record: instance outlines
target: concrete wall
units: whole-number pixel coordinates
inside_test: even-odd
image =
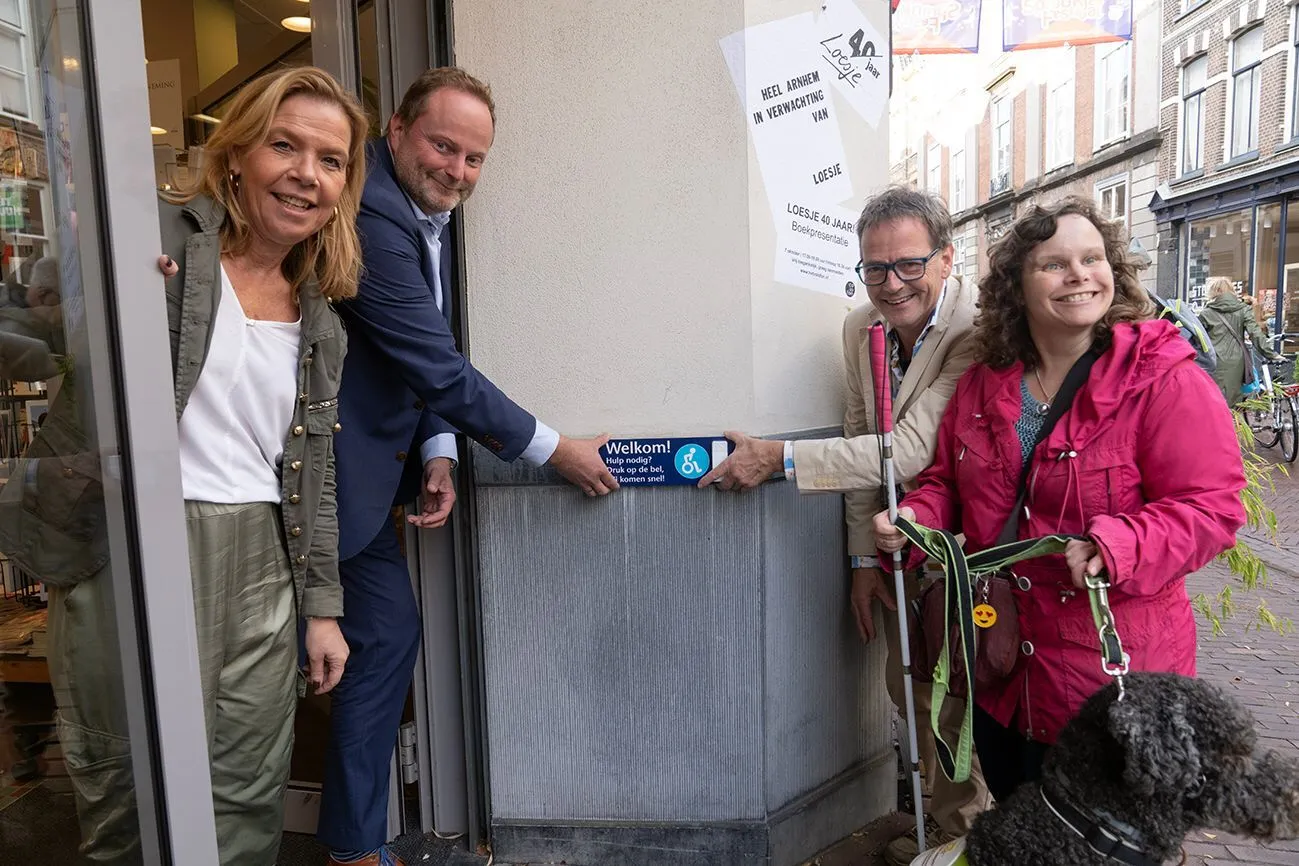
[[[780,481],[743,497],[687,488],[626,490],[592,502],[546,473],[503,465],[480,452],[475,460],[493,825],[496,855],[516,860],[649,863],[668,845],[677,864],[795,863],[892,807],[895,775],[881,647],[864,650],[851,625],[840,497],[804,497]],[[665,0],[651,5],[477,0],[455,4],[456,62],[491,81],[498,104],[498,136],[476,195],[465,207],[468,328],[472,361],[538,416],[569,434],[663,435],[714,434],[733,428],[778,436],[841,424],[843,299],[774,283],[775,226],[741,104],[717,41],[748,26],[820,8],[820,0]],[[835,94],[855,198],[840,204],[853,209],[886,179],[886,120],[872,128]],[[887,33],[887,6],[860,2],[876,27]]]
[[[717,42],[722,36],[764,21],[815,9],[820,3],[728,0],[704,4],[684,0],[632,5],[553,0],[522,6],[502,0],[456,4],[456,61],[490,80],[500,117],[497,140],[474,199],[465,206],[472,359],[510,393],[564,432],[648,434],[729,427],[768,432],[840,423],[839,330],[848,302],[772,282],[775,229],[737,95]],[[842,203],[853,208],[886,180],[887,135],[861,120],[841,101],[836,104],[858,200]],[[888,21],[864,2],[882,28]]]

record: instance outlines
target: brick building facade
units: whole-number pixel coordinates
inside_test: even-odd
[[[1209,276],[1228,276],[1242,294],[1255,297],[1264,326],[1274,334],[1299,331],[1299,124],[1296,52],[1297,0],[1162,0],[1165,21],[1161,68],[1160,126],[1164,133],[1159,159],[1160,184],[1150,204],[1158,224],[1161,294],[1201,301]]]
[[[957,267],[975,280],[986,267],[988,247],[1016,217],[1038,202],[1047,203],[1072,194],[1095,198],[1109,217],[1121,221],[1150,262],[1142,277],[1153,288],[1157,283],[1156,228],[1147,205],[1159,180],[1160,128],[1160,0],[1134,0],[1134,39],[1125,42],[974,56],[913,58],[905,74],[896,80],[890,128],[895,136],[892,178],[939,192],[953,211]],[[965,86],[953,94],[953,81]]]

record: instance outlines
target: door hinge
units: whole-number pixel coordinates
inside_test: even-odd
[[[419,778],[419,773],[417,755],[417,737],[414,721],[403,724],[399,729],[399,762],[403,784],[411,784],[417,782]]]

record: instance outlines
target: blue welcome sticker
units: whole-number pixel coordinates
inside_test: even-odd
[[[727,457],[733,448],[733,444],[723,437],[704,438],[617,439],[609,441],[600,451],[602,459],[620,485],[694,485],[711,469]]]

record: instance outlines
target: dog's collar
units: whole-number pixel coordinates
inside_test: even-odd
[[[1041,798],[1051,812],[1072,831],[1084,840],[1091,849],[1100,856],[1133,866],[1161,866],[1162,860],[1150,857],[1140,846],[1140,835],[1134,828],[1118,825],[1113,819],[1099,820],[1085,813],[1064,796],[1049,794],[1047,784],[1039,785]]]

